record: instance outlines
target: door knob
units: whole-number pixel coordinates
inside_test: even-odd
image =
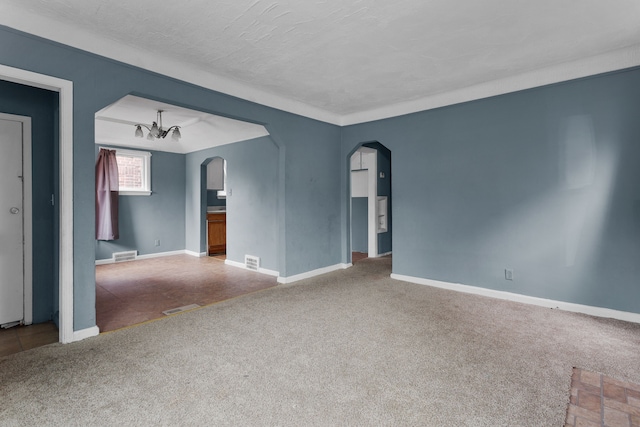
[[[10,207],[10,213],[13,214],[18,214],[20,211],[20,209],[16,207],[12,207],[11,209]]]

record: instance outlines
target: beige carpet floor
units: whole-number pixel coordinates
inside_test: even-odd
[[[389,279],[390,259],[367,259],[348,269],[286,286],[279,286],[179,315],[67,345],[56,344],[0,358],[0,425],[140,425],[327,426],[331,425],[514,426],[563,426],[568,400],[573,366],[640,383],[640,325],[593,317],[420,286]]]

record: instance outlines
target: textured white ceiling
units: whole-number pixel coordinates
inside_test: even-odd
[[[500,81],[542,69],[631,47],[635,56],[640,39],[640,2],[636,0],[399,0],[392,1],[360,0],[187,0],[176,2],[141,0],[4,0],[0,23],[56,40],[247,98],[322,119],[324,111],[329,121],[432,97],[491,82]],[[637,65],[639,54],[619,66]],[[561,80],[564,76],[558,75],[540,81]]]

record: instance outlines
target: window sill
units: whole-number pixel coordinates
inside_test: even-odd
[[[150,191],[119,191],[119,195],[130,196],[149,196],[153,193]]]

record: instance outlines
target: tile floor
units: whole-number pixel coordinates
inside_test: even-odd
[[[224,265],[225,255],[197,258],[186,255],[175,256],[100,266],[96,266],[96,311],[97,323],[101,332],[110,331],[146,321],[165,317],[162,311],[191,304],[206,305],[277,285],[276,278]],[[52,322],[34,325],[0,329],[0,357],[52,343],[58,342],[58,330]]]
[[[50,322],[26,326],[18,326],[7,329],[0,329],[0,357],[16,353],[45,345],[58,342],[59,338],[58,330],[54,323]]]
[[[207,257],[198,258],[187,255],[172,256],[96,266],[96,321],[101,332],[106,332],[147,321],[164,317],[163,311],[192,304],[206,305],[278,285],[276,278],[224,264],[225,256]]]
[[[604,375],[580,369],[574,368],[571,385],[571,395],[565,423],[565,427],[640,427],[640,385],[627,382],[620,381]]]

